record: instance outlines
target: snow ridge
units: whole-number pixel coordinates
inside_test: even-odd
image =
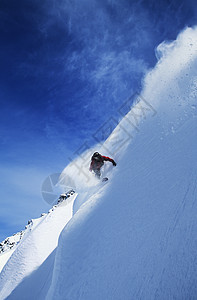
[[[8,237],[3,241],[0,243],[0,255],[14,248],[21,240],[25,232],[24,230],[23,230],[19,232],[10,237]]]
[[[77,195],[72,189],[68,192],[60,195],[56,205],[51,208],[47,214],[43,213],[40,218],[30,220],[22,233],[22,237],[10,250],[10,246],[0,257],[0,266],[2,270],[0,274],[0,298],[4,299],[22,282],[24,278],[31,274],[37,268],[47,259],[57,246],[58,237],[61,231],[73,215],[73,202]],[[11,237],[9,241],[16,240],[15,236]],[[36,284],[40,286],[41,282]],[[16,237],[20,236],[20,232]],[[9,280],[6,279],[8,275]],[[22,300],[21,296],[18,297]]]
[[[25,230],[21,230],[20,232],[16,233],[11,236],[6,238],[5,240],[0,243],[0,258],[2,253],[3,254],[15,249],[16,247],[21,241],[24,235],[27,231],[31,230],[35,222],[36,224],[40,222],[40,218],[39,218],[35,220],[32,220],[34,219],[29,220],[26,226],[25,225]],[[61,202],[66,200],[67,199],[76,192],[72,190],[62,194],[61,194],[57,202],[57,204],[52,207],[48,212],[48,214],[52,212]],[[41,218],[47,215],[46,213],[42,213],[41,216]]]

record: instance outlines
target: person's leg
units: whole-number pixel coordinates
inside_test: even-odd
[[[94,171],[97,178],[100,179],[101,173],[100,169],[97,169]]]

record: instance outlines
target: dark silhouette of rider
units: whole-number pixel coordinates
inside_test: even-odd
[[[89,170],[94,172],[97,177],[100,178],[101,174],[101,171],[100,171],[102,167],[103,166],[105,161],[109,161],[114,165],[112,166],[116,166],[116,162],[111,158],[104,156],[103,157],[100,153],[96,152],[92,155],[91,162]]]

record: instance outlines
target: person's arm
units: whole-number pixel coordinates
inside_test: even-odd
[[[90,173],[91,172],[93,168],[93,162],[92,160],[89,168]]]
[[[109,161],[115,166],[116,166],[116,162],[111,158],[110,157],[102,156],[102,157],[104,161]]]

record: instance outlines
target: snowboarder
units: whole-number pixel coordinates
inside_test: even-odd
[[[89,170],[94,172],[96,176],[96,177],[100,179],[101,174],[101,170],[100,172],[102,166],[104,165],[104,161],[109,161],[114,165],[112,166],[116,166],[116,162],[111,158],[104,156],[103,156],[97,152],[95,152],[92,157],[91,160],[91,162]]]

